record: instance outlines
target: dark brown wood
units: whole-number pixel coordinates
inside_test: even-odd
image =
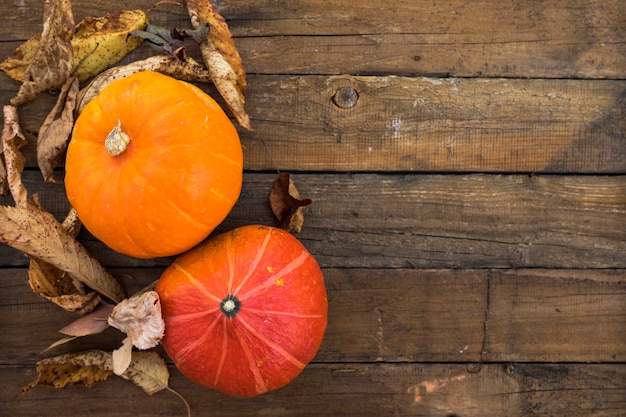
[[[254,132],[240,129],[247,171],[239,203],[215,233],[250,223],[276,224],[267,202],[277,168],[290,172],[302,196],[314,201],[305,211],[304,229],[298,236],[323,266],[329,295],[329,326],[318,355],[297,380],[280,390],[255,398],[231,398],[195,385],[180,375],[168,358],[172,386],[188,399],[194,416],[567,416],[618,417],[626,410],[626,89],[626,8],[621,0],[469,1],[278,0],[219,0],[214,2],[227,20],[248,74],[246,101]],[[0,254],[0,415],[33,416],[87,415],[96,417],[186,415],[181,400],[165,391],[150,397],[131,383],[114,377],[89,389],[77,386],[59,391],[40,387],[19,398],[20,387],[35,379],[35,363],[45,356],[94,348],[117,349],[124,335],[113,329],[41,352],[62,336],[56,331],[76,318],[31,291],[27,282],[28,258],[2,244]],[[35,137],[56,96],[53,91],[20,108],[21,125],[27,138],[25,185],[59,220],[70,209],[64,192],[62,163],[56,172],[56,184],[45,184],[36,168]],[[173,258],[140,260],[118,255],[83,230],[78,239],[132,293],[154,281]],[[10,54],[21,42],[42,30],[42,0],[1,1],[0,60]],[[150,9],[156,1],[72,0],[75,20],[124,8]],[[184,5],[162,3],[150,13],[150,21],[168,28],[190,27]],[[0,104],[7,104],[20,85],[0,72]],[[126,63],[154,53],[145,45],[123,59]],[[189,41],[188,53],[200,60],[199,48]],[[214,86],[200,86],[217,98]],[[12,199],[0,197],[0,204],[12,204]]]
[[[295,174],[292,178],[297,184],[302,196],[313,200],[313,204],[305,212],[305,228],[299,236],[323,267],[395,268],[489,268],[532,267],[557,268],[626,268],[626,178],[622,176],[427,175],[334,174]],[[277,174],[250,173],[245,176],[242,194],[236,206],[219,230],[224,230],[251,223],[277,224],[269,208],[268,194]],[[43,206],[62,219],[69,209],[59,174],[57,184],[43,184],[37,171],[28,171],[26,186],[31,193],[39,195]],[[106,266],[165,265],[171,260],[142,261],[118,255],[83,234],[81,240]],[[26,265],[27,259],[4,246],[0,246],[0,263],[4,265]]]
[[[224,2],[223,11],[232,21],[231,25],[245,54],[249,71],[257,73],[326,74],[399,74],[406,75],[443,74],[462,77],[545,77],[624,78],[626,38],[625,26],[626,12],[621,1],[532,1],[528,2],[479,0],[470,2],[459,0],[436,2],[399,0],[386,2],[384,7],[369,1],[337,1],[311,0],[294,2],[267,0],[251,3],[245,0]]]
[[[467,77],[598,78],[626,78],[626,30],[623,24],[626,16],[621,0],[570,1],[566,0],[520,2],[509,0],[496,3],[486,0],[468,2],[463,0],[436,2],[393,0],[383,7],[369,0],[328,2],[323,0],[289,1],[264,0],[260,1],[233,0],[220,2],[220,9],[229,23],[250,74],[370,74],[425,75]],[[9,1],[2,5],[6,23],[0,29],[0,39],[14,41],[1,46],[2,56],[41,29],[42,4],[35,0],[22,0],[17,7]],[[184,10],[179,7],[163,5],[149,16],[155,23],[172,26],[189,27]],[[109,1],[73,1],[76,21],[88,16],[100,16],[113,8]],[[125,8],[149,8],[155,3],[148,0],[135,0],[130,4],[121,4]]]
[[[250,169],[271,169],[274,163],[283,170],[348,171],[536,172],[605,173],[626,172],[626,143],[623,139],[626,132],[626,83],[620,81],[539,80],[367,77],[334,76],[330,77],[268,77],[252,78],[249,93],[253,134],[242,134],[246,149],[246,167]],[[349,104],[337,104],[337,97],[348,90],[352,96]]]
[[[254,398],[227,397],[192,384],[172,368],[170,385],[188,400],[195,416],[292,416],[303,417],[324,415],[345,417],[380,416],[448,417],[452,416],[475,417],[496,417],[515,415],[546,417],[565,415],[582,415],[592,417],[619,417],[623,416],[626,379],[626,365],[580,364],[526,364],[506,363],[470,368],[463,364],[315,364],[310,366],[293,382],[283,389]],[[5,415],[31,417],[56,417],[62,415],[135,416],[185,416],[186,410],[180,399],[165,390],[150,397],[127,381],[114,377],[91,388],[74,387],[59,391],[40,386],[23,397],[15,397],[22,386],[36,377],[31,367],[5,366],[0,381],[0,404]]]
[[[315,361],[332,363],[425,362],[624,362],[626,358],[626,326],[622,319],[626,312],[626,270],[462,270],[324,269],[329,296],[329,323],[323,344]],[[7,364],[17,365],[31,362],[46,356],[95,348],[114,350],[121,343],[122,333],[110,328],[102,335],[82,338],[42,355],[44,349],[63,337],[57,330],[72,322],[77,316],[66,312],[31,291],[27,284],[27,272],[23,269],[0,269],[0,327],[7,330],[0,351],[0,355]],[[113,273],[134,293],[159,278],[160,269],[114,269]]]
[[[572,173],[626,173],[626,100],[626,81],[466,79],[323,76],[251,76],[249,82],[247,104],[255,132],[241,132],[245,153],[245,168],[253,170],[265,170],[277,167],[283,170],[341,171],[537,172]],[[29,166],[36,166],[35,144],[38,128],[54,103],[54,97],[47,95],[19,111],[25,133],[31,140],[25,151]],[[0,92],[0,100],[7,103],[15,92]],[[341,93],[348,94],[349,103],[336,104]],[[207,86],[202,86],[215,97],[217,92]]]

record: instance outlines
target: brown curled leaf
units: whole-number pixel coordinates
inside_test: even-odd
[[[60,87],[66,82],[72,70],[73,62],[73,52],[71,42],[74,32],[74,22],[70,0],[46,0],[44,4],[44,23],[41,38],[33,58],[25,72],[23,82],[16,96],[10,101],[13,105],[18,106],[35,98],[42,92]]]
[[[228,25],[223,16],[219,13],[210,0],[193,0],[192,2],[188,1],[188,7],[191,7],[190,3],[195,3],[198,16],[201,22],[207,23],[209,27],[209,39],[215,48],[231,67],[236,76],[236,84],[239,91],[243,94],[246,87],[246,75],[241,58],[237,49]]]
[[[62,223],[63,228],[73,237],[77,236],[82,226],[82,224],[79,219],[77,213],[74,208],[70,208],[68,214]]]
[[[302,230],[304,219],[303,208],[312,204],[312,199],[300,199],[300,195],[292,180],[290,178],[289,173],[281,172],[275,182],[270,193],[269,199],[271,208],[278,221],[278,227],[293,233],[298,233]]]
[[[66,272],[61,270],[46,262],[31,257],[28,270],[29,284],[33,291],[67,311],[73,312],[82,315],[93,311],[100,302],[100,298],[99,294],[93,291],[87,291],[82,283],[74,279]]]
[[[64,153],[67,147],[74,121],[74,111],[79,90],[79,84],[76,77],[70,77],[63,87],[55,105],[44,121],[39,131],[37,142],[37,162],[46,182],[54,182],[53,171],[58,161]]]
[[[16,107],[8,105],[4,107],[5,124],[2,139],[6,168],[8,186],[15,201],[16,207],[11,209],[17,213],[21,212],[25,213],[30,212],[41,213],[40,218],[46,218],[49,223],[55,224],[58,229],[63,231],[67,241],[71,242],[81,228],[76,212],[72,209],[61,226],[54,217],[42,210],[36,202],[29,200],[28,193],[22,182],[21,174],[23,170],[25,159],[20,150],[25,141],[19,130]],[[28,272],[30,285],[33,291],[68,311],[72,311],[81,314],[91,311],[98,303],[101,297],[95,292],[88,292],[83,284],[69,273],[33,255],[33,252],[26,252],[31,258]],[[9,222],[0,224],[0,235],[4,232],[28,239],[33,238],[22,236],[19,227]],[[39,246],[45,247],[50,236],[37,236]],[[62,258],[65,254],[62,247],[55,256]],[[5,242],[12,246],[11,242]]]
[[[96,259],[92,257],[86,249],[64,229],[62,225],[49,213],[31,203],[27,208],[0,206],[0,241],[33,257],[48,263],[65,272],[73,279],[79,281],[94,290],[116,302],[120,301],[125,298],[123,289],[119,282],[104,269]]]
[[[113,375],[113,362],[111,353],[100,350],[92,350],[83,352],[65,354],[41,360],[37,364],[38,378],[21,389],[22,396],[37,386],[50,386],[58,390],[72,385],[79,384],[86,386],[91,386],[100,381],[106,380],[109,376]],[[145,352],[132,352],[132,359],[129,367],[119,376],[132,382],[144,390],[147,394],[151,395],[164,389],[168,389],[169,372],[166,364],[160,356],[153,351]]]
[[[210,0],[187,0],[187,6],[192,25],[196,31],[204,25],[208,25],[209,31],[209,36],[200,42],[200,49],[205,63],[211,75],[213,82],[240,125],[247,129],[252,130],[249,117],[244,108],[245,101],[244,92],[246,84],[246,77],[240,56],[234,42],[226,21],[213,6]]]
[[[95,308],[101,300],[99,294],[93,291],[87,291],[84,285],[79,281],[73,278],[66,272],[48,263],[31,256],[28,273],[30,287],[37,293],[65,310],[82,315],[89,313]],[[70,236],[76,237],[81,227],[76,211],[72,207],[61,226],[67,231]]]
[[[19,149],[26,144],[26,140],[20,128],[17,107],[10,105],[5,105],[3,108],[3,116],[4,124],[2,134],[2,142],[0,142],[0,152],[4,157],[4,164],[0,163],[0,190],[2,195],[6,195],[9,190],[15,201],[17,206],[25,206],[27,201],[27,191],[23,185],[21,179],[21,175],[25,163],[25,159]]]
[[[108,85],[112,82],[118,79],[124,78],[131,74],[141,71],[156,71],[184,81],[195,82],[211,82],[211,77],[207,69],[191,58],[187,56],[180,50],[176,57],[172,56],[164,55],[153,56],[140,61],[135,61],[127,65],[114,67],[103,72],[96,77],[85,87],[79,93],[75,112],[80,113],[87,103],[95,97]]]
[[[20,393],[22,396],[37,386],[48,386],[57,389],[61,389],[70,386],[78,384],[89,387],[100,381],[105,380],[114,373],[104,365],[107,363],[107,353],[102,351],[90,351],[86,352],[67,354],[41,360],[37,364],[37,368],[38,376],[36,380],[23,387]]]

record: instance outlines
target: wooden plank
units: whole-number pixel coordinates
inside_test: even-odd
[[[410,362],[465,362],[477,364],[481,362],[624,362],[626,358],[625,324],[623,318],[626,314],[626,270],[448,270],[324,269],[329,297],[329,325],[315,363]],[[0,327],[4,329],[4,340],[0,347],[0,363],[16,365],[30,363],[42,357],[41,352],[63,336],[56,331],[77,318],[30,291],[25,269],[0,269]],[[111,350],[119,347],[123,335],[113,328],[100,335],[81,339],[60,347],[44,356],[96,348]],[[161,269],[113,269],[130,294],[158,279]]]
[[[247,96],[247,106],[255,132],[240,132],[245,150],[245,168],[252,170],[274,169],[274,162],[281,170],[480,172],[620,173],[626,173],[626,101],[626,81],[465,79],[325,76],[290,77],[286,76],[251,76]],[[30,142],[25,150],[28,166],[36,166],[35,148],[37,131],[54,103],[54,97],[46,95],[20,109],[21,124]],[[0,101],[8,102],[18,88],[15,82],[11,90],[0,91]],[[213,89],[204,86],[215,97],[219,96]]]
[[[223,2],[222,11],[228,20],[244,54],[249,73],[328,74],[447,74],[460,77],[488,76],[566,78],[624,78],[626,59],[626,29],[623,23],[626,19],[626,12],[620,0],[604,1],[561,0],[545,2],[490,1],[486,0],[472,1],[455,0],[442,2],[410,1],[391,1],[380,7],[378,2],[369,0],[328,2],[323,0],[289,1],[258,1],[233,0]]]
[[[453,0],[442,2],[408,1],[394,0],[381,8],[376,0],[357,0],[328,2],[323,0],[289,1],[264,0],[260,1],[228,0],[217,3],[231,27],[248,72],[260,74],[346,74],[449,75],[459,77],[626,78],[626,29],[623,24],[626,16],[621,0],[519,2],[511,0],[498,2]],[[23,0],[17,7],[11,2],[0,3],[0,11],[6,22],[0,28],[0,39],[15,41],[11,44],[0,45],[0,56],[5,57],[16,45],[42,29],[42,3],[35,0]],[[147,0],[134,0],[131,5],[113,4],[105,1],[73,0],[76,21],[88,15],[96,16],[125,7],[148,9],[154,3]],[[163,5],[149,15],[155,23],[170,27],[187,28],[189,24],[184,8]]]
[[[626,133],[626,82],[618,81],[447,79],[429,78],[363,77],[289,77],[275,76],[252,80],[248,91],[249,107],[254,133],[242,135],[246,149],[246,167],[250,169],[272,169],[272,163],[260,138],[264,141],[278,167],[285,170],[410,171],[535,172],[626,173],[626,142],[622,139]]]
[[[333,174],[297,174],[293,177],[303,197],[312,198],[314,204],[306,210],[304,230],[299,237],[324,267],[355,268],[626,268],[626,176],[431,175]],[[242,194],[234,209],[218,230],[225,230],[251,223],[276,224],[268,204],[268,194],[277,174],[248,173],[244,177]],[[31,193],[39,193],[43,206],[62,219],[69,207],[63,192],[61,172],[55,185],[43,183],[36,171],[28,171],[26,184]],[[168,264],[168,258],[143,261],[117,255],[82,233],[81,240],[106,266],[157,266]],[[13,266],[26,265],[26,259],[2,244],[0,250],[0,265]],[[3,204],[10,204],[10,199],[0,199]]]
[[[626,406],[626,365],[580,364],[505,364],[483,365],[479,372],[469,372],[465,364],[315,364],[306,368],[298,378],[285,388],[254,398],[229,397],[191,384],[173,369],[169,384],[189,401],[193,415],[208,415],[219,417],[258,416],[302,416],[321,415],[349,417],[400,416],[428,417],[437,416],[489,417],[512,416],[526,416],[545,417],[571,415],[594,417],[621,417]],[[16,417],[48,417],[66,415],[69,405],[74,415],[123,416],[144,417],[162,415],[185,415],[185,408],[179,399],[166,390],[149,397],[130,382],[113,377],[90,388],[73,387],[58,391],[41,386],[22,397],[15,397],[21,388],[35,377],[33,367],[0,366],[0,405],[5,414]]]

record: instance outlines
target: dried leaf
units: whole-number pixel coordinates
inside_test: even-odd
[[[208,24],[209,28],[209,39],[216,49],[226,60],[236,75],[236,82],[239,89],[243,95],[246,85],[246,74],[238,51],[227,23],[223,17],[210,0],[193,0],[187,1],[190,18],[195,29],[198,29],[200,25],[194,24],[194,16],[197,16],[200,22]]]
[[[112,356],[113,372],[117,375],[121,375],[127,370],[131,363],[132,355],[132,351],[133,345],[130,337],[126,337],[122,342],[122,346],[112,352]]]
[[[124,66],[113,67],[101,73],[95,78],[84,88],[80,91],[76,108],[76,112],[80,113],[87,103],[95,97],[108,85],[112,82],[137,72],[144,71],[156,71],[184,81],[195,82],[211,82],[211,76],[208,70],[191,58],[183,54],[177,54],[177,57],[169,56],[165,55],[153,56],[141,61],[136,61]]]
[[[105,380],[113,373],[112,369],[103,366],[111,358],[108,353],[101,351],[91,351],[87,352],[67,354],[41,360],[37,364],[38,379],[23,387],[21,391],[21,395],[25,394],[36,386],[49,386],[57,389],[61,389],[72,385],[79,384],[86,386],[92,386],[97,382]]]
[[[63,87],[55,105],[52,110],[44,121],[39,131],[37,142],[37,158],[39,167],[42,172],[44,179],[48,182],[54,182],[53,171],[58,161],[65,151],[69,140],[74,121],[74,111],[79,90],[79,85],[78,80],[74,77],[70,77]]]
[[[44,353],[56,347],[69,342],[79,337],[81,337],[96,334],[101,332],[108,328],[107,318],[113,308],[113,305],[102,301],[93,311],[76,320],[58,331],[69,336],[61,339],[48,346],[42,353]]]
[[[169,30],[153,24],[148,24],[144,30],[136,30],[130,33],[132,35],[141,38],[151,47],[160,53],[175,56],[175,51],[183,47],[184,43],[183,40],[187,35],[175,29]]]
[[[37,34],[23,43],[9,56],[0,64],[0,70],[4,71],[7,75],[16,80],[22,82],[25,80],[25,75],[28,68],[33,61],[41,40],[41,34]]]
[[[96,309],[92,312],[79,318],[58,331],[61,333],[70,336],[79,337],[96,334],[105,330],[108,326],[107,319],[113,310],[114,305],[105,302],[101,302]]]
[[[87,17],[77,25],[72,42],[74,57],[73,66],[78,80],[82,82],[96,75],[117,63],[129,53],[138,47],[143,42],[141,38],[129,35],[133,31],[142,29],[148,24],[148,18],[144,10],[122,10],[110,13],[100,18]]]
[[[161,307],[158,293],[154,291],[148,291],[141,294],[124,300],[115,306],[108,319],[108,323],[112,326],[124,332],[130,337],[132,344],[138,348],[143,350],[151,348],[157,345],[160,341],[164,334],[165,324],[161,314]]]
[[[164,389],[168,389],[169,372],[165,362],[155,351],[134,351],[132,354],[132,360],[129,366],[121,376],[126,379],[131,381],[144,390],[147,394],[151,395]]]
[[[51,214],[31,204],[25,208],[0,206],[0,241],[31,256],[53,265],[94,290],[116,302],[121,301],[124,297],[124,291],[121,286],[78,241],[73,238]]]
[[[22,388],[22,395],[39,385],[49,386],[59,389],[79,383],[86,386],[91,386],[97,382],[107,379],[113,373],[113,362],[111,353],[99,350],[93,350],[84,352],[65,354],[41,360],[37,363],[38,379]],[[143,389],[147,394],[151,395],[164,389],[168,389],[169,372],[163,359],[154,351],[147,352],[133,352],[131,363],[121,377],[134,383]]]
[[[101,300],[100,295],[93,291],[86,294],[71,294],[54,297],[49,298],[53,303],[67,311],[82,315],[92,312],[97,306]]]
[[[93,311],[100,302],[100,297],[98,293],[92,291],[86,292],[82,283],[76,281],[67,273],[59,269],[48,263],[39,260],[35,258],[31,258],[28,271],[29,283],[33,291],[67,311],[73,312],[82,315]]]
[[[303,212],[303,208],[312,204],[312,199],[307,199],[301,200],[299,193],[288,173],[284,172],[279,174],[278,178],[275,182],[270,193],[269,199],[272,210],[278,220],[278,227],[287,230],[292,233],[297,233],[301,231],[304,219]]]
[[[204,60],[211,75],[213,82],[240,124],[248,130],[252,130],[249,117],[244,108],[245,101],[244,92],[246,85],[246,76],[239,53],[234,42],[226,21],[213,6],[210,0],[187,0],[187,7],[193,28],[197,30],[204,25],[209,25],[209,36],[200,43],[200,49]]]
[[[4,154],[5,164],[0,164],[0,191],[4,196],[7,190],[10,190],[17,206],[26,206],[28,197],[27,191],[23,185],[21,179],[21,175],[25,163],[25,159],[19,149],[26,144],[26,140],[20,128],[17,107],[10,105],[5,105],[3,108],[3,114],[4,124],[2,134],[2,141],[0,144],[0,152]]]
[[[71,65],[78,80],[82,82],[119,62],[123,57],[142,44],[142,39],[134,36],[127,36],[133,31],[142,29],[146,26],[148,19],[146,13],[141,10],[122,10],[110,13],[100,18],[88,17],[75,26],[74,33],[70,41],[73,55]],[[0,69],[15,80],[24,81],[28,67],[33,62],[42,37],[41,35],[35,35],[21,45],[7,58],[0,65]]]
[[[67,273],[50,264],[35,258],[31,258],[28,274],[29,274],[29,283],[34,292],[38,293],[42,296],[64,309],[82,315],[88,313],[94,310],[101,300],[99,294],[95,292],[87,292],[84,285],[79,281],[73,278]],[[63,220],[62,226],[68,233],[71,237],[76,237],[80,229],[81,224],[73,207],[64,221]]]
[[[73,237],[77,236],[82,226],[82,224],[75,209],[71,208],[67,215],[62,224],[63,228]]]
[[[10,101],[13,105],[18,106],[38,96],[41,92],[60,87],[66,82],[72,70],[73,54],[71,42],[74,31],[74,22],[70,0],[47,0],[44,4],[44,24],[40,42],[33,58],[25,72],[24,80],[16,96]]]
[[[31,259],[29,270],[29,284],[33,290],[66,310],[83,314],[93,310],[100,300],[99,295],[94,292],[86,292],[83,284],[66,272],[35,257]],[[8,186],[16,203],[16,210],[43,212],[35,202],[29,200],[27,191],[22,182],[21,177],[25,159],[19,149],[26,141],[19,130],[19,122],[17,118],[17,108],[13,106],[4,106],[4,114],[5,122],[3,133],[2,142],[6,166]],[[61,230],[66,227],[72,230],[67,237],[71,240],[78,232],[80,225],[75,211],[71,210],[63,225],[59,225],[51,215],[47,214]],[[10,224],[2,224],[0,229],[11,228]],[[45,245],[45,240],[40,244]]]
[[[78,337],[73,336],[71,337],[67,337],[60,339],[57,341],[53,343],[41,352],[42,354],[47,352],[59,346],[72,341],[73,340],[77,338]]]

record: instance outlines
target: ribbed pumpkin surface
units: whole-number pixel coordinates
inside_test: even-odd
[[[175,255],[184,252],[206,238],[214,228],[222,222],[237,201],[242,185],[243,154],[237,131],[219,105],[205,93],[195,86],[158,73],[145,71],[113,82],[85,107],[76,121],[67,154],[65,185],[68,198],[83,223],[92,234],[116,251],[139,258]],[[118,156],[111,156],[104,147],[105,138],[118,123],[131,140],[126,150]]]
[[[322,273],[314,258],[295,237],[282,230],[252,224],[215,237],[179,257],[160,277],[155,289],[160,296],[166,328],[162,344],[181,372],[192,381],[228,394],[244,396],[252,396],[282,387],[294,379],[315,356],[321,343],[327,322],[327,297]]]

